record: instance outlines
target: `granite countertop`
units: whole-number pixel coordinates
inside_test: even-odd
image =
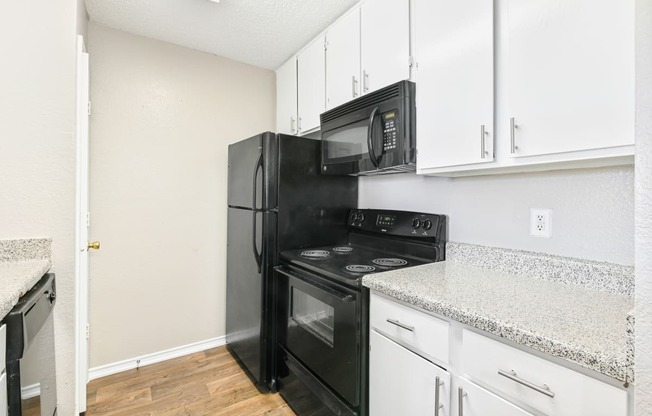
[[[448,261],[370,275],[363,277],[363,286],[486,332],[596,371],[621,381],[633,382],[633,268],[596,262],[507,250],[490,253],[492,261],[479,263],[477,253],[488,249],[476,246],[448,243]],[[588,278],[580,273],[597,274],[603,281],[603,285],[583,284]],[[516,264],[528,264],[526,268],[513,267],[517,273],[507,271]]]
[[[0,240],[0,320],[4,318],[18,302],[19,298],[32,288],[51,267],[51,239],[25,239],[23,240]]]

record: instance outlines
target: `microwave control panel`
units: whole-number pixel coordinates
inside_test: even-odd
[[[397,141],[398,117],[397,110],[393,110],[382,114],[383,128],[383,149],[388,152],[397,148]]]

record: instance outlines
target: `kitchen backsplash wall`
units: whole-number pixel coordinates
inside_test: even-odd
[[[90,312],[90,366],[94,367],[224,336],[227,208],[227,145],[264,130],[273,130],[275,123],[275,76],[273,72],[212,55],[133,35],[89,23],[89,44],[93,112],[91,119],[90,201],[91,205],[91,237],[101,241],[101,251],[91,253]]]
[[[634,169],[630,166],[607,168],[496,175],[462,178],[449,178],[429,177],[406,174],[360,178],[360,207],[413,210],[445,214],[449,216],[449,240],[459,242],[539,252],[630,265],[634,265]],[[530,208],[552,208],[552,237],[548,239],[529,235]]]

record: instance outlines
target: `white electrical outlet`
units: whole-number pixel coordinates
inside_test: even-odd
[[[530,208],[530,235],[537,237],[550,238],[552,229],[552,209],[544,209]]]

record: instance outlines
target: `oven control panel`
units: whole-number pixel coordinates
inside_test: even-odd
[[[383,234],[407,237],[434,238],[438,240],[445,240],[446,224],[446,215],[422,213],[407,211],[363,209],[354,209],[349,212],[348,221],[348,227],[378,234]]]

